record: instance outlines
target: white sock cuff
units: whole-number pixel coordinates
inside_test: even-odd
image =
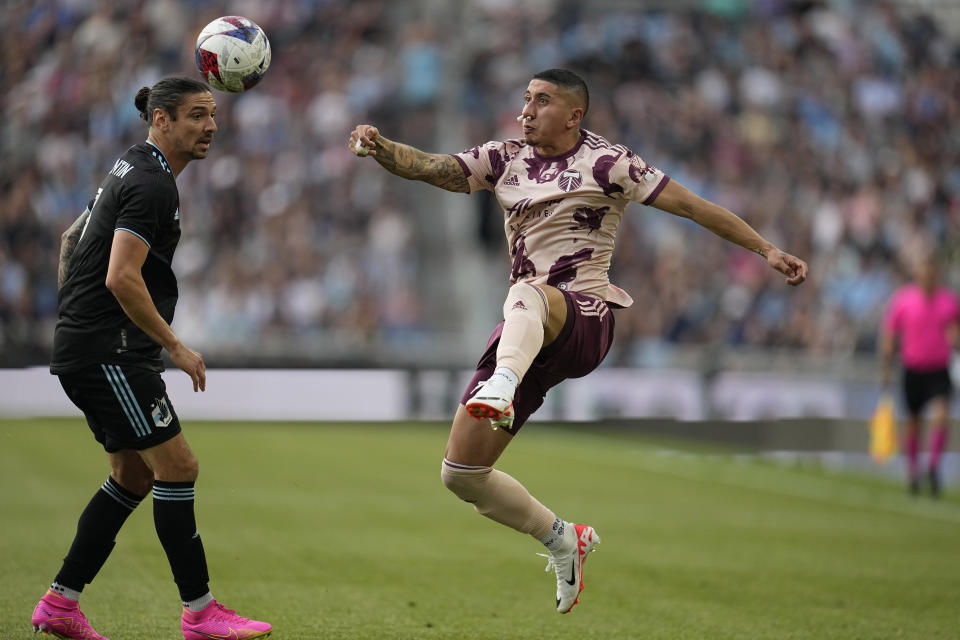
[[[451,461],[444,457],[442,463],[443,467],[448,468],[453,471],[460,471],[468,473],[471,472],[487,472],[491,470],[491,467],[480,465],[468,465]]]
[[[183,602],[183,606],[194,612],[198,612],[201,611],[209,605],[214,599],[211,592],[208,591],[206,594],[194,600],[187,602]]]
[[[72,601],[78,601],[81,595],[81,591],[70,588],[60,584],[55,581],[50,585],[50,590]]]
[[[503,376],[514,388],[519,385],[520,379],[516,373],[508,367],[497,367],[491,376]]]

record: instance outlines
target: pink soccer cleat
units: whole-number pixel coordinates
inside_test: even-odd
[[[256,638],[264,638],[270,635],[272,628],[269,623],[248,619],[237,615],[236,611],[226,608],[215,600],[198,613],[185,608],[183,610],[181,626],[185,640],[248,640]]]
[[[95,631],[88,622],[84,614],[80,611],[78,603],[52,591],[48,590],[35,607],[31,620],[35,632],[41,632],[46,635],[50,635],[62,640],[110,640]]]

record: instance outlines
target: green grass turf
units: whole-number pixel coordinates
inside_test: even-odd
[[[499,464],[563,517],[593,524],[604,540],[587,565],[585,590],[572,614],[561,616],[553,611],[554,583],[534,541],[476,515],[443,488],[438,475],[447,426],[436,424],[338,424],[190,423],[185,432],[201,463],[197,508],[215,596],[246,615],[271,621],[277,639],[538,639],[548,638],[739,639],[944,639],[960,637],[960,499],[909,499],[899,484],[879,478],[786,467],[720,453],[665,451],[661,444],[584,425],[571,429],[533,423],[511,446]],[[31,639],[30,612],[57,570],[72,537],[78,513],[107,474],[105,458],[80,420],[0,420],[0,496],[3,584],[0,590],[0,639]],[[162,550],[156,541],[149,500],[129,520],[105,569],[84,592],[83,609],[96,628],[113,640],[179,639],[179,601]]]

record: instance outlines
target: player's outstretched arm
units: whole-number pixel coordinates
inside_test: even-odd
[[[372,156],[379,164],[392,173],[406,179],[419,180],[452,192],[469,193],[467,177],[459,163],[452,156],[445,154],[429,154],[408,145],[394,142],[382,136],[376,128],[370,125],[358,125],[351,134],[348,147],[356,156]]]
[[[766,240],[741,218],[727,209],[698,196],[675,181],[670,180],[653,202],[652,206],[676,215],[691,219],[721,237],[765,257],[770,266],[786,276],[786,283],[797,286],[807,278],[808,267],[804,261],[781,250]]]
[[[83,229],[89,216],[89,210],[87,209],[81,214],[61,236],[61,241],[58,274],[58,290],[61,288],[66,278],[67,267],[82,234]]]

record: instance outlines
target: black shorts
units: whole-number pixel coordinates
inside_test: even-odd
[[[952,385],[948,370],[944,369],[933,371],[915,371],[908,369],[904,369],[903,381],[904,395],[909,413],[913,415],[919,414],[930,400],[937,397],[945,397],[949,398],[952,392]]]
[[[167,395],[165,385],[159,373],[134,367],[106,364],[93,366],[74,372],[59,374],[59,379],[70,400],[83,412],[91,431],[107,452],[114,452],[124,449],[142,450],[163,443],[181,432],[179,420]]]

